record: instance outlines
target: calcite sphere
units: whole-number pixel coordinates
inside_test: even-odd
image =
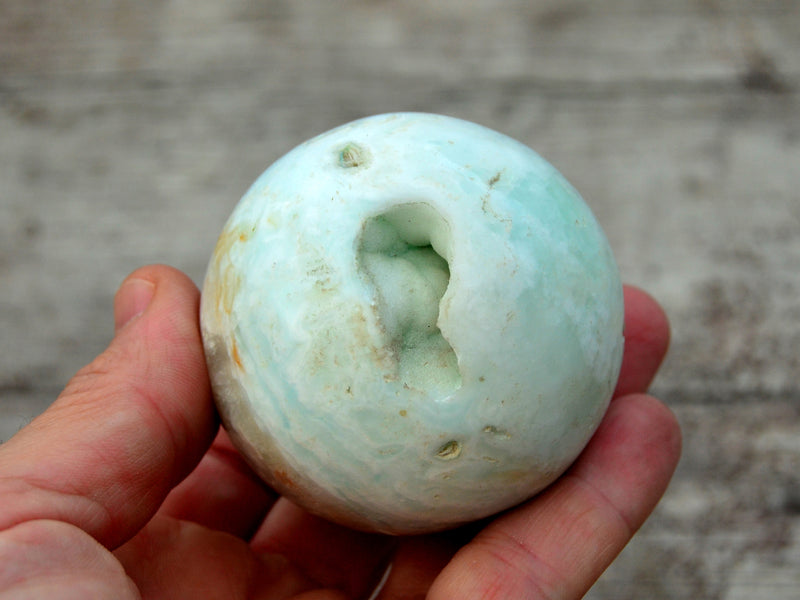
[[[530,498],[562,474],[583,449],[604,415],[618,376],[623,348],[623,294],[618,271],[605,235],[580,195],[554,168],[529,148],[502,134],[463,120],[430,114],[404,113],[375,116],[346,124],[299,145],[268,168],[244,195],[225,225],[210,262],[202,293],[201,326],[213,391],[225,428],[249,464],[274,489],[315,514],[354,528],[393,534],[416,534],[454,527],[495,513]]]

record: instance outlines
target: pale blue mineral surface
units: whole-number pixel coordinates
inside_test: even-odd
[[[300,145],[268,168],[242,198],[223,230],[209,266],[202,295],[201,326],[215,397],[230,436],[257,472],[279,492],[320,515],[357,528],[393,533],[418,533],[447,528],[492,514],[529,498],[557,478],[584,448],[605,412],[618,375],[623,347],[623,290],[609,244],[589,208],[570,184],[537,153],[508,137],[475,124],[439,115],[403,113],[374,116],[341,126]]]

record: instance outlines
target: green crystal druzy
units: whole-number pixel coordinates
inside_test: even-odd
[[[492,514],[529,498],[557,478],[579,454],[602,419],[617,379],[622,355],[623,304],[621,282],[607,241],[586,203],[554,168],[526,146],[479,125],[435,114],[402,113],[370,117],[336,128],[297,147],[267,169],[240,201],[224,228],[209,265],[202,296],[201,326],[215,399],[231,438],[256,471],[277,491],[319,515],[359,529],[399,534],[437,531]]]

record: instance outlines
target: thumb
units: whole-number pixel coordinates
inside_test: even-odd
[[[59,520],[80,527],[108,547],[115,547],[133,535],[150,519],[170,489],[194,467],[210,444],[217,429],[198,325],[199,292],[189,278],[176,270],[162,265],[141,268],[126,279],[115,296],[115,336],[107,349],[90,364],[78,372],[52,406],[0,448],[0,531],[26,521],[41,519]]]

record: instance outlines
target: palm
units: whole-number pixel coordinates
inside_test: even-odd
[[[158,513],[136,537],[116,550],[115,554],[136,582],[145,598],[161,596],[172,598],[285,598],[322,587],[347,591],[349,597],[362,597],[386,566],[393,543],[390,537],[361,533],[341,528],[303,512],[284,500],[279,499],[253,476],[232,448],[225,434],[221,433],[196,470],[170,494]],[[341,598],[341,593],[332,591],[317,598]]]
[[[342,598],[342,593],[330,588],[324,594],[319,583],[301,568],[294,565],[284,556],[266,551],[234,535],[168,516],[157,516],[142,532],[114,553],[134,580],[143,598],[260,599],[290,598],[313,589],[320,592],[315,599]],[[362,596],[364,587],[356,587],[343,576],[330,583]]]
[[[452,556],[463,531],[404,539],[349,530],[308,514],[285,500],[276,498],[245,466],[223,432],[218,437],[196,470],[170,494],[158,513],[138,535],[114,552],[138,586],[143,597],[196,598],[195,592],[203,589],[202,598],[284,598],[317,589],[317,598],[366,597],[378,583],[392,560],[391,585],[406,588],[411,583],[430,582]]]

